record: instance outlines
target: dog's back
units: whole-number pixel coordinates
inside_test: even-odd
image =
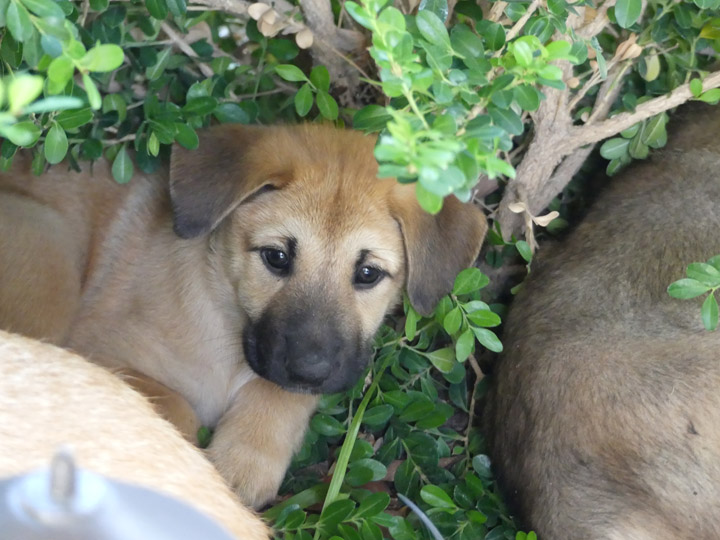
[[[499,364],[486,412],[491,454],[503,485],[525,522],[546,539],[637,539],[720,538],[720,333],[706,333],[700,320],[699,302],[671,299],[666,286],[683,276],[688,262],[704,261],[720,252],[720,113],[705,107],[685,110],[672,120],[670,129],[676,131],[668,148],[613,180],[579,228],[564,243],[540,252],[523,292],[517,296],[505,327],[505,352]]]
[[[148,487],[186,502],[212,518],[240,540],[268,539],[268,529],[251,511],[242,506],[211,464],[198,450],[184,440],[172,426],[158,416],[147,401],[112,374],[67,351],[33,340],[0,331],[0,474],[4,478],[47,466],[54,452],[66,444],[72,448],[80,466],[119,480]]]

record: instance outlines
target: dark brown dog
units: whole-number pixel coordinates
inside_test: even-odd
[[[487,226],[479,209],[450,198],[437,216],[429,216],[418,206],[413,187],[389,179],[379,180],[373,154],[374,138],[323,126],[263,127],[220,126],[203,133],[198,151],[174,148],[169,172],[137,176],[128,187],[113,183],[106,163],[98,163],[77,175],[57,166],[38,179],[30,175],[28,156],[17,156],[14,171],[0,176],[0,327],[68,346],[103,366],[131,371],[131,382],[164,405],[165,414],[192,437],[198,422],[217,428],[208,454],[247,504],[261,505],[275,494],[320,393],[341,391],[354,383],[367,364],[370,342],[387,311],[397,304],[404,286],[416,308],[426,314],[451,287],[456,273],[475,259]]]
[[[700,302],[671,299],[665,291],[670,283],[685,276],[685,266],[720,253],[720,111],[705,107],[684,112],[672,120],[674,135],[668,148],[613,180],[584,221],[566,242],[541,252],[525,288],[514,302],[505,332],[505,349],[488,402],[486,414],[495,469],[526,524],[546,540],[720,539],[720,332],[705,332],[699,314]]]

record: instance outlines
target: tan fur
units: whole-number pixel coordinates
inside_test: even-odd
[[[720,132],[720,111],[704,107],[682,112],[670,122],[671,140],[669,147],[612,180],[582,224],[562,244],[541,250],[526,286],[514,302],[504,336],[505,348],[488,401],[486,417],[495,469],[522,518],[545,539],[720,539],[720,332],[705,332],[700,319],[700,300],[686,301],[669,298],[666,286],[685,275],[686,264],[720,254],[720,154],[717,143]]]
[[[48,466],[51,456],[63,445],[72,449],[79,466],[118,480],[145,486],[185,501],[215,520],[240,540],[268,539],[269,530],[258,518],[240,504],[208,460],[195,448],[184,440],[173,427],[155,413],[148,401],[108,372],[65,350],[26,338],[0,331],[0,477],[7,477]]]
[[[30,177],[28,158],[20,156],[13,172],[0,176],[0,201],[10,208],[23,204],[23,210],[0,218],[0,327],[51,339],[106,367],[135,373],[126,379],[167,406],[164,415],[179,424],[195,426],[185,412],[191,407],[201,424],[218,427],[208,453],[245,502],[258,506],[273,497],[314,409],[316,397],[288,391],[257,377],[244,358],[243,339],[253,332],[273,332],[289,349],[306,348],[310,362],[329,362],[328,377],[358,377],[367,360],[367,346],[387,311],[399,302],[404,285],[415,306],[425,314],[451,288],[455,274],[474,260],[487,227],[480,211],[451,197],[440,214],[432,218],[419,209],[412,186],[378,178],[373,153],[374,138],[321,126],[263,128],[232,125],[216,127],[203,133],[198,151],[174,148],[169,171],[136,176],[128,187],[114,184],[103,161],[74,174],[56,166],[39,179]],[[291,279],[282,279],[266,269],[258,249],[267,246],[289,250],[289,238],[298,246]],[[362,257],[364,263],[382,268],[388,274],[375,287],[361,290],[353,286],[353,274]],[[347,360],[350,344],[360,352]],[[325,357],[312,358],[315,348]],[[273,369],[267,377],[281,376]]]

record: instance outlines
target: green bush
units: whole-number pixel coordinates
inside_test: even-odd
[[[567,184],[597,142],[608,139],[600,149],[611,173],[665,144],[669,110],[690,98],[713,103],[720,101],[720,74],[710,71],[720,48],[720,0],[648,0],[587,1],[397,1],[370,0],[321,2],[276,0],[273,7],[239,1],[202,0],[188,5],[186,0],[0,0],[0,167],[8,169],[19,146],[31,149],[35,173],[49,166],[78,168],[83,160],[109,159],[117,182],[130,182],[135,169],[150,172],[159,166],[174,142],[191,149],[198,145],[197,130],[214,122],[262,123],[324,120],[380,134],[375,152],[381,174],[416,183],[417,198],[428,212],[437,212],[448,194],[484,205],[494,219],[484,260],[488,269],[507,269],[519,260],[531,262],[535,227],[562,228],[562,219],[552,220],[573,195]],[[471,268],[458,276],[453,293],[443,300],[430,318],[422,318],[405,302],[405,319],[389,321],[376,338],[376,355],[366,376],[349,393],[324,397],[284,483],[280,500],[265,513],[282,539],[532,539],[535,534],[518,532],[498,493],[475,421],[475,405],[486,387],[476,357],[503,349],[494,331],[504,309],[482,272]],[[690,267],[687,279],[672,285],[669,292],[681,298],[710,292],[701,313],[707,327],[717,326],[716,260]]]

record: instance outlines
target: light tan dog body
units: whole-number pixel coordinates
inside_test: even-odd
[[[239,502],[210,463],[169,424],[155,413],[148,401],[105,370],[59,348],[0,331],[0,477],[5,478],[49,466],[50,457],[62,446],[70,446],[79,466],[115,479],[147,487],[182,500],[215,520],[240,540],[268,539],[268,528]]]
[[[274,496],[315,406],[317,393],[339,391],[356,381],[366,364],[371,339],[387,311],[399,302],[404,285],[417,308],[426,313],[452,286],[453,276],[475,258],[486,228],[480,211],[450,198],[438,217],[427,216],[417,204],[413,187],[378,179],[372,138],[319,126],[265,129],[223,125],[204,134],[197,152],[174,148],[170,170],[150,175],[136,174],[129,186],[114,185],[106,164],[98,163],[78,175],[54,166],[46,176],[30,179],[27,162],[20,158],[11,173],[0,175],[0,204],[12,211],[0,214],[0,327],[55,341],[106,367],[128,371],[130,383],[160,402],[165,414],[191,438],[199,423],[217,428],[208,455],[246,503],[259,505]],[[285,259],[288,268],[274,268]]]
[[[556,540],[627,539],[720,539],[720,332],[705,332],[700,317],[700,301],[675,300],[667,294],[668,284],[685,276],[686,265],[720,254],[720,154],[717,141],[720,134],[720,113],[704,108],[682,113],[670,122],[671,138],[668,148],[626,171],[604,191],[583,223],[562,244],[541,250],[523,291],[514,302],[504,336],[505,347],[486,409],[492,457],[498,474],[525,521],[543,538]]]

